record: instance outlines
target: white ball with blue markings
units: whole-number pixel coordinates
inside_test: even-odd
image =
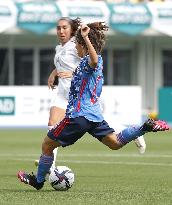
[[[53,169],[51,169],[51,172],[49,176],[49,182],[54,189],[58,191],[65,191],[72,187],[72,186],[74,182],[74,174],[72,170],[66,166],[58,166]]]

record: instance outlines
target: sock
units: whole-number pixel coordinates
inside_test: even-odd
[[[50,126],[49,124],[47,131],[48,132],[55,126]]]
[[[37,182],[40,183],[45,181],[45,177],[46,175],[49,171],[52,165],[54,157],[53,156],[41,155],[40,157],[37,173]]]
[[[139,126],[133,126],[129,127],[123,130],[117,135],[117,139],[120,145],[123,146],[133,140],[139,137],[140,136],[145,134],[146,132],[141,130],[140,128],[142,127]]]
[[[53,161],[52,168],[56,167],[55,166],[57,156],[57,152],[58,148],[56,148],[53,150],[54,156],[54,160]]]

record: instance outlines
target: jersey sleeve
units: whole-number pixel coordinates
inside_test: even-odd
[[[98,63],[96,67],[97,68],[91,68],[91,71],[89,72],[92,72],[91,79],[90,77],[89,84],[89,88],[91,95],[91,100],[90,98],[92,104],[96,103],[101,94],[102,90],[102,86],[104,82],[103,71],[102,73],[103,67],[103,61],[101,56],[99,54],[98,59]]]
[[[103,65],[103,60],[101,56],[99,54],[98,57],[98,62],[96,67],[94,68],[90,67],[89,62],[88,64],[89,60],[89,56],[87,59],[87,67],[85,67],[85,71],[88,73],[99,72],[101,71],[102,73]]]
[[[66,49],[66,53],[67,59],[65,59],[65,63],[68,68],[70,68],[70,70],[74,71],[79,64],[80,60],[79,55],[78,57],[77,51],[75,47],[75,45],[76,44],[72,43],[69,45],[71,46]]]

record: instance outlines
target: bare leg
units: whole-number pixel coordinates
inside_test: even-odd
[[[50,114],[49,119],[48,126],[50,129],[60,122],[65,116],[65,110],[61,108],[53,106],[53,107],[50,108]],[[58,148],[55,148],[53,151],[54,155],[54,159],[53,163],[52,168],[55,167],[57,155],[57,152]]]
[[[117,150],[121,148],[121,146],[118,141],[117,139],[117,135],[115,133],[111,133],[109,134],[105,137],[102,139],[102,143],[107,146],[111,149],[113,150]]]

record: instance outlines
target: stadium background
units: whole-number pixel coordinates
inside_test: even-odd
[[[153,111],[159,113],[159,117],[172,123],[172,113],[171,109],[172,99],[172,66],[172,43],[171,39],[172,33],[172,2],[148,2],[100,1],[56,1],[48,0],[44,1],[12,0],[0,1],[0,84],[0,102],[1,108],[0,110],[1,120],[3,115],[10,117],[10,112],[14,115],[16,111],[4,111],[5,96],[10,97],[1,92],[6,85],[10,90],[12,86],[43,86],[47,85],[47,77],[53,67],[53,63],[54,49],[57,44],[56,33],[56,20],[62,16],[68,16],[74,18],[79,16],[86,22],[101,20],[107,22],[110,28],[107,39],[107,43],[103,53],[104,63],[104,67],[105,85],[116,86],[136,86],[141,88],[141,111],[143,115]],[[132,89],[125,98],[132,98]]]
[[[114,97],[118,97],[120,101],[115,102],[115,106],[121,105],[120,110],[124,119],[128,116],[134,117],[133,111],[138,115],[147,113],[151,110],[155,110],[171,123],[172,119],[172,90],[172,43],[171,39],[172,23],[171,1],[145,2],[138,4],[137,0],[131,0],[132,4],[125,0],[93,1],[82,0],[78,1],[49,1],[45,0],[27,1],[18,1],[0,0],[0,165],[0,204],[7,205],[45,205],[49,204],[82,205],[107,205],[111,204],[120,205],[171,205],[172,183],[171,167],[172,167],[171,131],[167,132],[151,133],[145,135],[147,149],[144,155],[139,155],[133,142],[129,144],[122,149],[114,152],[109,149],[87,134],[73,146],[66,149],[59,149],[57,164],[71,167],[75,174],[75,184],[68,192],[55,192],[48,182],[42,190],[37,191],[19,182],[15,174],[20,170],[37,173],[34,164],[34,160],[39,158],[41,150],[40,144],[45,136],[47,120],[44,114],[48,114],[49,97],[50,93],[47,88],[47,77],[53,66],[54,49],[57,43],[55,27],[56,21],[62,14],[66,16],[80,16],[87,21],[106,19],[111,28],[108,34],[108,40],[104,51],[105,77],[106,89],[104,93],[107,106],[107,114],[111,113]],[[34,129],[33,126],[26,129],[16,128],[1,128],[5,126],[25,123],[36,122],[44,122],[45,127],[40,129]],[[112,12],[111,3],[114,7],[123,2],[122,6],[115,10],[118,14],[112,21],[118,20],[117,24],[111,22]],[[20,15],[19,10],[24,7],[25,12]],[[154,9],[149,10],[147,5],[154,5]],[[29,7],[25,5],[21,2],[29,2]],[[106,18],[101,16],[106,12]],[[53,5],[61,5],[60,8]],[[118,111],[113,109],[114,114]],[[135,21],[132,15],[136,16]],[[17,6],[17,2],[22,3]]]

